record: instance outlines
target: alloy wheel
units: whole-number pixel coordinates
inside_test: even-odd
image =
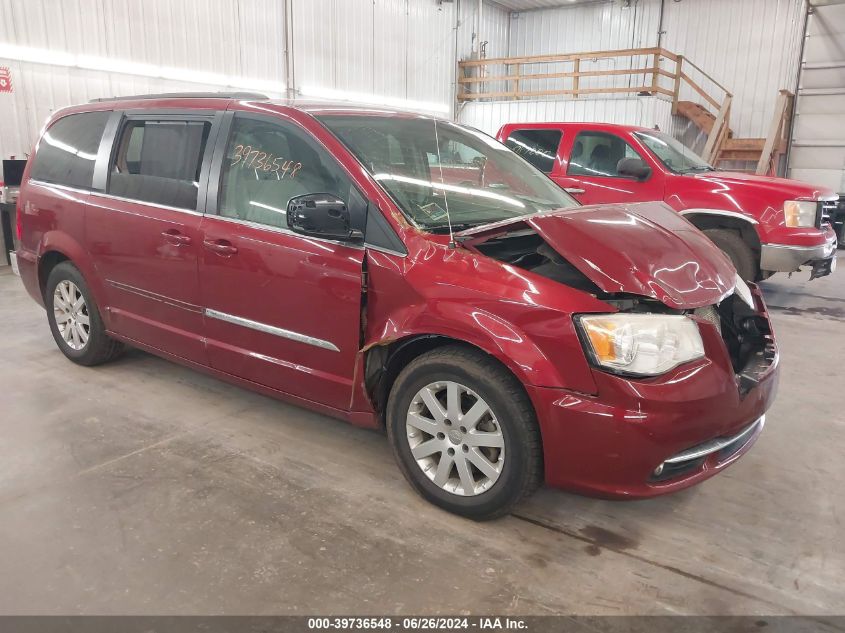
[[[474,496],[489,490],[496,482],[501,474],[505,456],[504,437],[495,414],[483,398],[464,385],[451,381],[439,381],[427,385],[417,392],[410,404],[406,420],[407,437],[414,460],[425,475],[442,490],[461,496]]]
[[[71,280],[61,280],[54,290],[53,304],[54,316],[59,333],[66,344],[72,349],[76,351],[82,350],[87,344],[90,334],[90,318],[87,305],[81,291]]]

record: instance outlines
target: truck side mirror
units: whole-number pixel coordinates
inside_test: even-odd
[[[642,181],[648,178],[651,173],[651,168],[640,158],[627,157],[620,160],[617,164],[617,173],[621,176],[627,177]]]

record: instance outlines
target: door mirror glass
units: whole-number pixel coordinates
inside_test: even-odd
[[[351,227],[350,214],[345,202],[333,194],[323,193],[300,195],[291,199],[288,204],[287,211],[287,221],[290,229],[304,235],[344,241],[360,241],[364,238],[361,232]]]
[[[645,180],[651,173],[650,167],[640,158],[635,158],[627,157],[618,161],[617,167],[617,171],[620,176],[628,177],[640,180]]]

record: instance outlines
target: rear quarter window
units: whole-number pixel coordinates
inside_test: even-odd
[[[110,110],[85,113],[72,114],[58,120],[46,130],[40,140],[30,175],[32,179],[57,184],[87,189],[91,188],[95,164],[100,143],[106,124],[111,114]]]
[[[559,145],[562,137],[562,131],[554,129],[525,129],[513,131],[506,140],[506,145],[513,151],[521,156],[539,170],[547,174],[553,170]]]

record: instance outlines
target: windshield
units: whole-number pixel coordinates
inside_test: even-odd
[[[664,133],[655,131],[638,131],[633,134],[670,170],[676,173],[685,173],[705,171],[711,171],[715,169],[676,139]]]
[[[497,141],[477,131],[439,120],[422,117],[388,117],[367,115],[339,116],[326,115],[318,117],[356,156],[392,197],[407,217],[419,227],[434,232],[448,231],[450,217],[453,229],[460,230],[479,225],[564,207],[575,207],[579,204],[542,173]]]

